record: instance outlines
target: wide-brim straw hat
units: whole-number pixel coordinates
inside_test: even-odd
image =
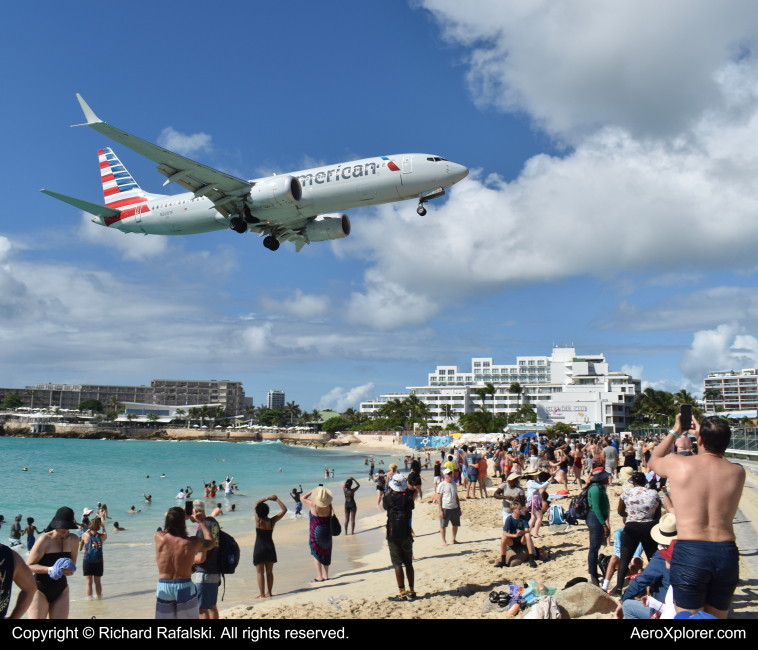
[[[662,545],[669,546],[672,541],[677,539],[677,528],[675,515],[671,513],[667,513],[662,515],[657,525],[652,528],[650,534],[653,540]]]
[[[635,471],[635,469],[631,467],[622,467],[619,471],[619,477],[625,482],[631,478]]]
[[[510,481],[520,479],[523,475],[519,472],[513,472],[507,476],[506,481]]]
[[[88,516],[94,512],[93,509],[88,508],[84,508],[83,512],[83,516]]]
[[[55,516],[48,526],[48,528],[52,530],[57,529],[77,529],[78,526],[74,520],[74,513],[72,509],[68,507],[63,507],[58,509]]]
[[[327,507],[331,505],[333,498],[332,492],[328,489],[320,486],[313,490],[311,497],[316,506],[321,507]]]
[[[611,476],[612,475],[604,470],[600,471],[597,471],[592,474],[590,480],[593,482],[598,482],[602,481]]]

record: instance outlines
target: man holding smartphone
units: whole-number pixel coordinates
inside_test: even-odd
[[[733,522],[745,483],[745,470],[741,465],[731,462],[723,456],[732,435],[728,423],[719,417],[707,417],[700,426],[692,417],[689,429],[684,429],[682,421],[687,419],[687,412],[678,414],[674,428],[659,445],[653,449],[648,466],[660,476],[669,479],[670,494],[676,513],[678,541],[671,560],[671,582],[677,611],[697,612],[702,610],[719,618],[726,618],[739,577],[739,557],[733,526]],[[684,457],[669,453],[675,440],[690,431],[695,434],[699,453],[690,457]]]

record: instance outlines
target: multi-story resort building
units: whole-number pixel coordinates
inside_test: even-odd
[[[603,354],[577,355],[574,346],[555,347],[551,356],[518,356],[515,364],[496,364],[493,358],[473,358],[470,370],[462,370],[457,366],[438,366],[434,372],[429,373],[427,385],[408,387],[409,393],[390,393],[360,404],[360,410],[364,413],[374,414],[387,402],[393,399],[402,399],[411,393],[427,404],[433,415],[428,423],[442,426],[455,421],[463,414],[473,412],[483,404],[476,391],[490,382],[495,388],[495,395],[486,395],[483,405],[496,415],[515,412],[522,404],[531,404],[537,413],[538,421],[550,423],[563,422],[574,424],[601,424],[609,431],[620,432],[632,422],[631,408],[641,389],[640,381],[623,372],[611,372]],[[511,393],[510,386],[517,382],[523,391],[520,395]],[[444,416],[446,404],[453,408],[454,416],[450,418]]]
[[[267,408],[271,409],[285,407],[285,392],[281,390],[270,390],[267,395]]]
[[[725,370],[712,372],[703,380],[704,396],[707,412],[713,412],[718,407],[722,407],[726,411],[751,411],[755,412],[758,407],[758,369],[742,369],[741,371]]]
[[[241,382],[222,380],[170,380],[160,379],[152,381],[150,386],[89,385],[59,384],[37,384],[23,388],[0,388],[0,403],[9,393],[16,393],[23,401],[23,407],[34,408],[59,407],[63,409],[78,409],[82,401],[92,399],[98,400],[106,406],[114,398],[120,403],[156,404],[177,407],[204,404],[221,404],[227,415],[235,415],[241,412],[245,395]]]

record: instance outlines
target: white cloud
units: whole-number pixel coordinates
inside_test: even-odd
[[[303,293],[300,289],[296,289],[290,297],[282,301],[276,301],[265,296],[261,298],[261,302],[264,309],[270,312],[289,315],[297,318],[308,319],[324,316],[329,310],[330,306],[330,301],[327,296],[308,294]]]
[[[621,372],[629,374],[633,378],[638,379],[642,379],[644,367],[641,365],[632,365],[624,364],[621,368]]]
[[[702,385],[702,379],[706,377],[708,373],[718,370],[731,369],[739,370],[743,368],[758,366],[758,340],[753,336],[744,334],[736,323],[720,324],[716,329],[698,331],[694,335],[691,347],[684,353],[680,362],[680,369],[683,374],[694,383]]]
[[[173,152],[186,156],[190,156],[202,152],[208,152],[212,150],[212,137],[204,133],[185,134],[177,131],[170,126],[163,129],[158,138],[158,144],[163,147]]]
[[[92,216],[86,213],[82,213],[79,235],[81,239],[95,244],[109,246],[119,251],[124,260],[140,261],[166,253],[168,249],[168,237],[156,235],[150,236],[133,233],[126,233],[92,223]]]
[[[548,132],[572,139],[607,123],[623,127],[639,135],[676,134],[704,112],[724,105],[716,78],[727,58],[744,56],[758,33],[758,7],[748,0],[724,0],[718,3],[689,0],[618,0],[610,3],[591,0],[521,2],[517,0],[421,0],[420,4],[433,13],[447,40],[467,47],[468,81],[474,99],[480,106],[493,105],[504,111],[524,111]]]
[[[375,383],[368,383],[363,385],[347,390],[340,387],[336,387],[320,398],[315,407],[319,409],[331,408],[336,411],[341,412],[350,407],[357,407],[360,402],[365,400],[372,395],[375,387]]]
[[[369,269],[364,275],[365,293],[353,292],[348,302],[345,317],[348,322],[365,325],[378,329],[387,330],[424,324],[437,314],[439,308],[428,298],[408,290],[399,283],[387,280],[376,269]]]

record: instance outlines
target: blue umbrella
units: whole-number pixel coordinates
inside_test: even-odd
[[[525,438],[536,438],[538,437],[536,433],[534,432],[527,432],[523,434],[519,436],[518,435],[518,440],[521,440]]]

